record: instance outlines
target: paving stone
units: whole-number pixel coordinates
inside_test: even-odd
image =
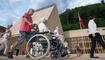
[[[89,54],[85,54],[80,56],[81,57],[77,57],[77,55],[75,54],[73,54],[69,57],[58,58],[57,60],[105,60],[105,54],[96,54],[94,55],[99,57],[101,58],[89,58]],[[25,56],[20,55],[18,56],[14,56],[14,58],[13,59],[9,59],[6,57],[0,56],[0,60],[53,60],[50,58],[37,59],[33,58],[35,59],[30,58],[26,58]]]

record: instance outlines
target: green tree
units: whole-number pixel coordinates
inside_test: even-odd
[[[96,18],[96,22],[98,25],[96,26],[101,27],[105,27],[105,4],[94,4],[92,5],[84,6],[73,9],[65,9],[67,10],[59,15],[63,28],[64,31],[71,30],[80,29],[79,25],[80,27],[79,23],[78,14],[78,10],[79,12],[81,17],[83,20],[84,25],[85,23],[85,28],[89,27],[88,26],[88,21],[90,16],[94,16]]]
[[[101,0],[101,3],[104,4],[104,0]]]

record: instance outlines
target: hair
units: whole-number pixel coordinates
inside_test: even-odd
[[[56,26],[56,28],[61,28],[58,26]]]
[[[40,23],[48,20],[49,19],[44,17],[40,19]]]
[[[31,9],[34,13],[34,9],[31,8],[27,11],[29,12]]]
[[[94,18],[93,16],[90,16],[89,19],[90,20]]]

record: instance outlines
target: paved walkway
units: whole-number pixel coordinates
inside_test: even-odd
[[[72,57],[67,57],[57,59],[59,60],[105,60],[105,54],[95,54],[95,56],[99,56],[101,58],[89,58],[89,54],[85,54],[79,57],[78,57],[74,54],[72,55],[70,56]],[[18,56],[14,56],[14,59],[9,59],[6,57],[0,56],[0,60],[51,60],[50,58],[37,59],[33,59],[29,58],[31,59],[28,58],[26,59],[25,56],[20,56],[22,55]]]

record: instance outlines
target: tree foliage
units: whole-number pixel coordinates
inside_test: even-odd
[[[73,9],[65,9],[67,10],[59,15],[60,17],[60,18],[63,28],[64,31],[71,30],[80,29],[79,20],[78,15],[78,11],[80,15],[83,20],[83,22],[85,26],[86,29],[88,24],[89,18],[90,16],[94,16],[96,18],[96,22],[98,27],[105,27],[105,4],[94,4],[92,5],[84,6]]]
[[[104,0],[101,0],[101,3],[104,4]]]

